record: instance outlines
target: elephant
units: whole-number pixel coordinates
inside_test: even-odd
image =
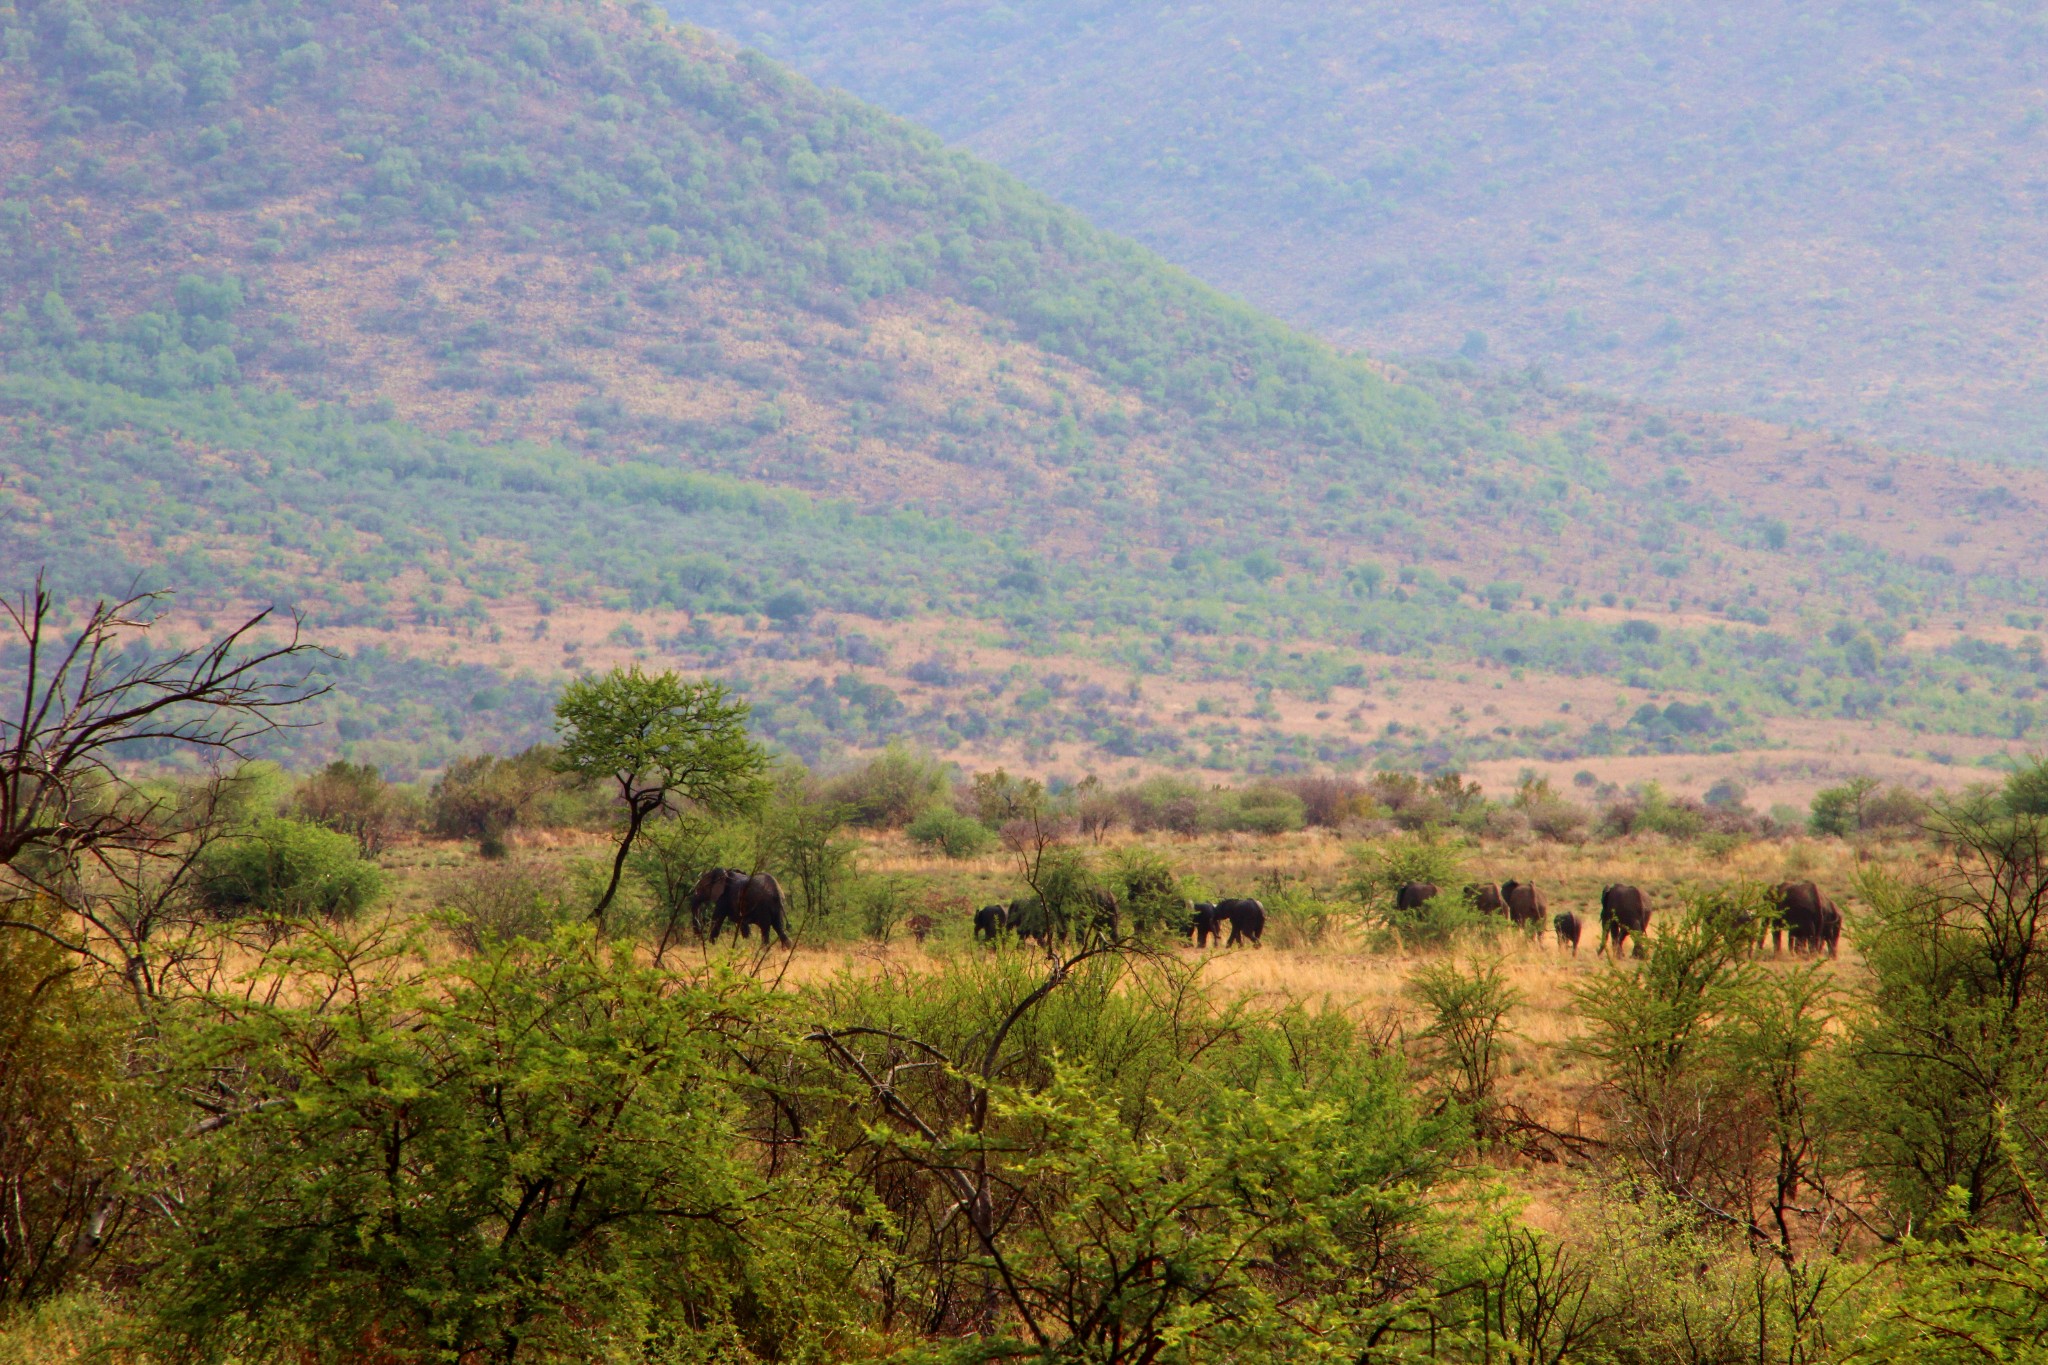
[[[1544,931],[1544,921],[1547,908],[1547,900],[1541,891],[1532,884],[1511,880],[1500,887],[1501,899],[1513,924],[1540,939]]]
[[[1266,912],[1261,902],[1255,899],[1225,899],[1216,905],[1217,915],[1230,926],[1229,948],[1236,946],[1241,939],[1248,939],[1254,947],[1260,944],[1266,920]]]
[[[707,937],[714,943],[725,923],[732,922],[739,937],[746,938],[749,928],[758,929],[765,946],[771,928],[785,948],[792,946],[788,934],[784,897],[778,882],[769,874],[749,874],[741,870],[713,868],[702,875],[690,894],[690,904],[693,914],[708,903],[714,908]]]
[[[1423,882],[1410,882],[1401,886],[1396,893],[1395,907],[1398,912],[1420,908],[1439,894],[1439,888],[1434,884]]]
[[[1652,912],[1647,897],[1636,887],[1624,884],[1614,884],[1603,889],[1601,903],[1602,951],[1606,951],[1611,941],[1613,952],[1618,956],[1628,937],[1633,933],[1638,939],[1636,954],[1641,955],[1640,939],[1647,931]]]
[[[1559,946],[1568,946],[1573,956],[1577,954],[1582,931],[1581,922],[1574,912],[1567,910],[1557,914],[1553,921],[1553,927]]]
[[[1506,906],[1501,887],[1496,883],[1470,884],[1464,888],[1464,897],[1471,907],[1482,914],[1497,915],[1505,912]]]
[[[1840,911],[1814,882],[1784,882],[1773,889],[1780,926],[1773,926],[1771,934],[1774,954],[1780,950],[1781,941],[1788,940],[1794,954],[1825,951],[1831,958],[1837,955],[1842,923]]]
[[[1189,931],[1193,937],[1197,948],[1206,948],[1212,938],[1221,940],[1223,921],[1218,905],[1211,903],[1195,903]]]
[[[973,933],[977,940],[998,940],[1009,926],[1007,908],[1000,904],[981,907],[973,917]]]

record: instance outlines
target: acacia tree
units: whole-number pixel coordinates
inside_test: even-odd
[[[600,925],[617,892],[632,845],[648,819],[684,800],[716,813],[733,813],[757,804],[765,789],[766,755],[745,732],[750,705],[734,698],[722,684],[708,680],[684,681],[671,671],[651,677],[635,666],[569,684],[556,706],[556,727],[562,741],[560,764],[566,772],[615,782],[628,820],[619,840],[609,880],[591,915]]]
[[[156,591],[96,602],[68,635],[59,620],[60,606],[40,575],[30,590],[0,602],[0,617],[11,630],[21,669],[19,705],[0,717],[0,867],[13,900],[37,895],[81,911],[79,872],[83,866],[124,864],[116,881],[133,879],[136,859],[181,858],[214,822],[193,823],[182,799],[145,796],[123,775],[123,761],[171,748],[238,759],[250,742],[290,723],[284,714],[326,691],[309,685],[304,663],[322,652],[302,641],[296,617],[281,641],[260,637],[273,612],[261,611],[206,645],[158,654],[141,645],[170,596]],[[54,928],[34,917],[0,914],[0,926],[54,937]],[[83,952],[85,945],[58,938],[68,948]]]

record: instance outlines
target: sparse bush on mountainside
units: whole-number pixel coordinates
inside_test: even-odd
[[[1703,515],[1679,487],[1627,488],[1598,476],[1609,444],[1668,452],[1675,424],[1589,408],[1540,438],[1499,426],[1495,408],[1550,402],[1535,389],[1436,376],[1425,394],[1224,301],[996,174],[934,149],[874,112],[615,9],[539,4],[472,23],[452,12],[332,5],[318,13],[150,0],[110,27],[90,12],[40,6],[9,22],[0,60],[32,108],[17,185],[0,206],[0,421],[15,486],[35,505],[2,557],[19,572],[46,562],[74,593],[176,578],[201,611],[248,599],[297,605],[314,625],[400,639],[321,664],[323,723],[272,739],[268,753],[432,772],[456,754],[544,740],[556,666],[577,672],[581,649],[680,654],[729,676],[748,658],[762,730],[812,763],[901,741],[941,753],[1032,736],[1163,767],[1254,776],[1369,763],[1438,771],[1516,755],[1702,751],[1756,743],[1773,716],[1873,717],[2023,740],[2042,718],[2015,694],[2038,679],[2040,653],[1971,636],[1932,652],[1899,647],[1903,620],[1965,601],[2034,607],[2033,578],[1916,563],[1844,535],[1802,538],[1843,600],[1848,632],[1616,630],[1554,607],[1595,593],[1404,565],[1394,587],[1346,558],[1362,537],[1445,545],[1499,532],[1510,507],[1523,537],[1585,532],[1530,548],[1550,557],[1650,522],[1684,522],[1746,554],[1755,528]],[[1200,667],[1251,689],[1255,714],[1456,664],[1638,680],[1661,700],[1626,719],[1255,727],[1219,715],[1182,724],[1116,687],[1005,686],[935,648],[916,667],[930,682],[879,675],[890,655],[842,619],[926,616],[1020,631],[1133,673],[1190,677],[1184,641],[1225,651]],[[893,485],[860,507],[776,488],[807,447],[870,437],[945,458],[941,442],[996,442],[971,491]],[[885,345],[886,319],[945,300],[1000,319],[1026,354],[938,414],[915,399],[918,361]],[[729,421],[642,410],[624,382],[596,392],[597,344],[683,378],[693,400],[733,388],[756,396]],[[1128,502],[1106,492],[1057,502],[1067,468],[1127,471],[1161,439],[1179,464],[1144,523],[1185,528],[1184,545],[1134,533]],[[1096,515],[1119,556],[1068,558],[997,543],[1042,514]],[[562,312],[535,316],[529,287],[489,262],[541,262],[579,283]],[[756,292],[776,342],[747,340],[722,300]],[[1738,586],[1700,587],[1700,608],[1746,622],[1759,610]],[[547,35],[559,21],[593,34],[603,56],[567,63]],[[193,241],[171,199],[249,224]],[[1031,375],[1072,365],[1092,384],[1053,404]],[[339,308],[309,286],[346,256],[354,294]],[[567,622],[591,605],[657,618],[598,623],[586,643]],[[504,648],[542,625],[548,656],[507,662]],[[1648,554],[1596,561],[1623,591]],[[829,647],[847,672],[779,669]],[[421,44],[456,65],[416,80]],[[160,98],[111,93],[160,72]],[[105,230],[73,238],[74,203]],[[1279,650],[1267,635],[1347,644]],[[347,146],[344,159],[306,159],[305,145]],[[1434,451],[1482,450],[1470,469]],[[1454,821],[1425,801],[1411,820]]]
[[[1437,3],[1347,11],[1297,0],[1157,22],[1152,11],[1048,0],[1026,25],[931,0],[881,7],[848,0],[708,0],[671,9],[930,127],[1286,317],[1464,370],[1536,367],[1572,381],[1690,405],[1789,414],[1831,432],[1870,431],[1895,448],[1995,449],[2031,459],[2042,420],[2026,365],[2001,349],[2023,327],[2025,289],[2009,281],[2011,245],[2040,242],[2039,223],[2012,224],[1994,241],[1973,242],[2029,177],[2000,153],[2036,137],[2032,12],[2002,7],[1951,15],[1946,23],[1901,22],[1896,11],[1835,2],[1797,13],[1746,0],[1709,15],[1672,11],[1648,26],[1624,8],[1526,15]],[[1916,248],[1921,222],[1947,223],[1957,240],[1944,276],[1910,302],[1885,304],[1884,270]],[[1858,241],[1865,254],[1828,273],[1829,306],[1816,308],[1803,274],[1783,267],[1832,241]],[[1955,376],[1873,409],[1861,395],[1894,373]],[[1972,183],[1938,190],[1919,177],[1930,161],[1981,165]],[[1633,420],[1676,454],[1702,448],[1662,414]],[[1798,547],[1777,506],[1756,519],[1763,544]],[[1637,111],[1624,128],[1607,118],[1602,100]],[[1769,318],[1787,344],[1765,344],[1754,319]],[[1727,309],[1720,284],[1743,291],[1745,310]],[[1887,81],[1905,70],[1921,75],[1910,92]]]

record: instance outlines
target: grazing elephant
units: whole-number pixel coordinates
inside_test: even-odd
[[[1119,938],[1120,928],[1119,904],[1114,894],[1103,888],[1092,888],[1084,892],[1077,910],[1077,937],[1084,943],[1092,942],[1107,943]]]
[[[1616,883],[1603,889],[1601,903],[1602,951],[1606,951],[1611,943],[1614,954],[1618,957],[1630,934],[1637,935],[1638,942],[1634,952],[1640,956],[1642,935],[1646,934],[1652,911],[1646,896],[1637,887]]]
[[[1004,927],[1023,938],[1050,945],[1052,937],[1050,923],[1042,902],[1036,897],[1020,897],[1010,902],[1005,911]]]
[[[1779,952],[1782,940],[1788,940],[1794,954],[1819,952],[1824,948],[1831,958],[1837,955],[1842,923],[1840,911],[1814,882],[1783,883],[1774,888],[1774,899],[1780,924],[1772,928],[1773,953]]]
[[[690,895],[693,909],[707,900],[714,906],[707,938],[714,943],[727,921],[733,922],[738,937],[745,938],[750,928],[758,930],[765,946],[771,928],[786,949],[790,945],[784,899],[779,883],[768,873],[750,875],[738,869],[710,869],[700,879]]]
[[[1231,931],[1227,947],[1234,947],[1243,939],[1248,939],[1255,947],[1260,944],[1266,920],[1266,913],[1261,901],[1247,899],[1227,899],[1217,904],[1216,911],[1221,919],[1228,922]]]
[[[1403,885],[1397,891],[1395,905],[1397,911],[1411,910],[1420,908],[1439,894],[1439,888],[1433,884],[1422,882],[1411,882]]]
[[[1212,938],[1221,940],[1223,921],[1218,905],[1211,903],[1195,903],[1193,907],[1193,917],[1189,928],[1198,949],[1206,948]]]
[[[1566,910],[1557,914],[1553,921],[1553,929],[1560,946],[1568,946],[1573,956],[1577,955],[1582,929],[1580,920],[1573,912]]]
[[[1468,904],[1475,910],[1483,914],[1496,915],[1505,913],[1506,905],[1500,885],[1492,883],[1467,885],[1464,889],[1464,896]]]
[[[976,939],[994,941],[999,939],[1008,927],[1008,913],[1005,906],[998,904],[983,907],[976,911],[973,920],[973,932]]]
[[[1547,910],[1547,900],[1541,891],[1532,884],[1512,880],[1500,886],[1500,894],[1511,922],[1540,940],[1544,930],[1544,921]]]

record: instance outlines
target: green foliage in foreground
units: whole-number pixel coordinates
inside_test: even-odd
[[[222,1122],[202,1123],[177,1145],[184,1200],[143,1293],[153,1321],[196,1360],[314,1350],[371,1338],[400,1357],[595,1358],[842,1360],[878,1355],[903,1333],[931,1336],[932,1359],[977,1358],[1006,1336],[1023,1352],[1136,1363],[1171,1348],[1305,1360],[1322,1344],[1424,1332],[1438,1311],[1418,1286],[1452,1247],[1422,1202],[1457,1144],[1450,1131],[1416,1119],[1397,1063],[1362,1049],[1339,1016],[1253,1012],[1210,999],[1176,1027],[1130,990],[1152,976],[1101,963],[1081,969],[1008,1030],[1001,1021],[1043,985],[1023,959],[969,959],[905,993],[900,982],[844,979],[807,994],[776,994],[718,964],[677,974],[564,930],[547,943],[487,944],[480,956],[424,968],[403,936],[308,934],[270,958],[256,977],[307,1003],[262,1005],[237,991],[179,1012],[170,1074],[198,1078]],[[870,1088],[892,1045],[877,1026],[950,1063]]]

